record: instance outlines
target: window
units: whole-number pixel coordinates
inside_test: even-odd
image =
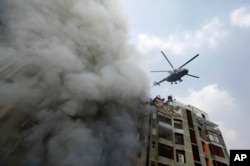
[[[183,129],[182,122],[181,120],[175,119],[174,120],[174,127],[178,129]]]
[[[159,143],[158,146],[158,155],[168,158],[173,159],[173,147],[168,146],[164,144]]]
[[[158,114],[158,121],[159,121],[172,125],[172,123],[171,118]]]
[[[193,128],[192,129],[194,128],[193,123],[191,112],[192,111],[190,111],[186,109],[187,118],[188,122],[189,128]]]
[[[193,157],[195,161],[200,161],[199,153],[198,148],[198,146],[194,145],[192,145]]]
[[[212,154],[215,155],[222,157],[224,157],[223,149],[222,148],[212,144],[210,144],[209,147]]]
[[[210,141],[216,142],[219,143],[219,140],[217,135],[213,134],[210,133],[208,136]]]
[[[189,129],[190,135],[191,143],[197,144],[196,138],[195,131],[191,129]]]
[[[184,145],[184,141],[183,134],[175,133],[175,143],[178,144]]]
[[[177,162],[181,163],[185,163],[186,158],[185,157],[185,151],[180,150],[176,150],[176,158]]]
[[[213,142],[220,143],[220,142],[219,138],[217,134],[210,131],[206,131],[206,136],[209,141]]]
[[[165,139],[172,140],[172,130],[170,129],[164,128],[166,127],[159,126],[158,129],[158,136],[164,138]]]

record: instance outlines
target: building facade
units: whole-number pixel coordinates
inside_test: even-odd
[[[221,132],[216,124],[208,120],[208,114],[192,106],[183,104],[174,100],[169,96],[167,101],[165,101],[159,97],[154,98],[151,103],[155,107],[150,116],[150,126],[149,143],[147,165],[150,166],[185,166],[183,165],[192,166],[229,166],[229,155]]]
[[[24,139],[25,133],[24,131],[29,128],[33,125],[33,121],[28,115],[26,110],[21,109],[20,104],[22,104],[21,100],[22,96],[17,92],[9,98],[6,93],[6,98],[0,100],[0,161],[0,165],[8,166],[9,165],[20,165],[19,161],[23,156],[24,152],[26,151],[26,147]],[[1,96],[4,96],[6,91],[10,91],[13,83],[17,81],[20,83],[23,81],[31,86],[32,86],[41,78],[42,72],[33,66],[34,65],[21,63],[19,59],[14,59],[6,57],[0,57],[0,90]],[[15,91],[12,89],[13,93]]]

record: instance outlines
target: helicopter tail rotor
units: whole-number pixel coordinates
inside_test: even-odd
[[[154,81],[153,85],[156,86],[156,85],[160,86],[160,83],[159,83],[155,81]]]

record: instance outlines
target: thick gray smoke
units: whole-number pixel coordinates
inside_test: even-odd
[[[140,145],[136,137],[136,129],[132,115],[138,114],[139,108],[138,100],[147,94],[148,82],[145,76],[131,60],[133,50],[127,43],[127,37],[128,33],[126,21],[123,15],[120,2],[116,0],[3,0],[0,4],[1,24],[3,28],[0,46],[2,59],[11,60],[17,59],[19,64],[31,64],[35,67],[29,70],[43,70],[42,79],[35,86],[29,84],[29,80],[21,77],[11,83],[1,86],[0,105],[17,96],[21,96],[19,107],[26,110],[38,122],[27,133],[26,140],[30,146],[22,162],[23,165],[41,166],[46,165],[53,166],[57,165],[64,166],[68,165],[75,166],[116,165],[125,166],[130,165],[130,161],[136,156]]]

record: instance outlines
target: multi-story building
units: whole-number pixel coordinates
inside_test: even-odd
[[[0,92],[2,97],[6,94],[6,99],[1,98],[0,103],[0,165],[19,165],[20,158],[21,158],[25,150],[24,139],[24,130],[30,127],[33,123],[32,121],[26,112],[26,110],[22,110],[19,106],[22,96],[19,96],[18,92],[17,92],[9,98],[8,93],[14,89],[10,89],[12,84],[18,80],[21,84],[21,80],[26,81],[32,85],[37,81],[38,81],[41,76],[42,72],[33,66],[29,64],[25,64],[21,63],[18,59],[14,59],[6,57],[1,57],[0,62]],[[27,80],[23,79],[27,78]]]
[[[167,101],[165,101],[159,97],[154,98],[151,103],[155,108],[150,117],[150,127],[148,157],[148,166],[185,166],[183,165],[192,166],[229,166],[229,155],[221,132],[216,124],[208,120],[208,114],[192,106],[183,104],[174,100],[169,96]]]

